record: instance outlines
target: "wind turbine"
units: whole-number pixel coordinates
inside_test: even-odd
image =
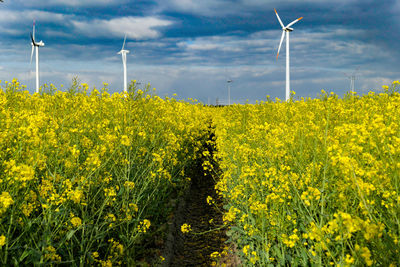
[[[357,67],[351,74],[345,73],[343,71],[343,73],[346,77],[350,79],[350,90],[353,94],[355,91],[355,84],[356,74],[360,67]]]
[[[122,49],[117,53],[122,55],[123,66],[124,72],[124,91],[126,94],[127,90],[127,76],[126,59],[126,54],[129,53],[129,50],[125,50],[124,48],[126,40],[126,33],[125,36],[122,48]]]
[[[289,33],[294,29],[290,27],[293,25],[303,18],[304,17],[301,17],[293,21],[286,26],[283,24],[276,10],[277,9],[274,9],[278,20],[282,28],[282,33],[280,42],[277,54],[277,60],[278,58],[281,46],[286,34],[286,101],[288,101],[290,97],[290,66],[289,47]]]
[[[33,23],[33,35],[32,33],[30,34],[32,43],[30,44],[32,45],[31,60],[30,62],[32,63],[32,59],[35,48],[36,48],[36,93],[40,92],[39,91],[39,47],[43,47],[45,45],[43,41],[37,42],[36,43],[35,36],[35,20]]]
[[[228,91],[228,105],[232,104],[231,103],[230,91],[231,87],[230,87],[232,82],[234,82],[230,79],[227,79]]]
[[[232,104],[231,103],[230,90],[231,92],[231,83],[233,83],[233,81],[230,77],[230,75],[228,75],[227,69],[225,66],[225,76],[227,84],[228,94],[228,105]]]

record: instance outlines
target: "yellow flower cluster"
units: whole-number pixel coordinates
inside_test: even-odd
[[[215,188],[226,202],[225,223],[232,226],[229,235],[242,251],[245,265],[265,266],[269,264],[288,265],[340,265],[398,265],[400,249],[399,239],[400,233],[400,96],[398,89],[399,82],[395,81],[388,92],[363,95],[348,94],[341,98],[332,93],[322,92],[319,98],[288,102],[261,102],[254,105],[235,105],[224,108],[214,114],[216,148],[215,159],[224,173]],[[252,257],[253,251],[258,257]]]
[[[4,246],[6,243],[6,237],[3,235],[1,235],[0,238],[0,247]]]
[[[112,267],[114,262],[114,265],[122,266],[122,261],[121,259],[124,254],[124,246],[119,242],[112,238],[108,240],[109,245],[110,243],[110,249],[109,247],[110,252],[107,258],[103,260],[99,258],[99,254],[97,251],[91,253],[94,260],[96,262],[101,266],[108,267]]]
[[[141,221],[137,227],[139,233],[140,232],[146,233],[146,231],[150,228],[151,224],[152,223],[148,220],[146,219],[142,221]]]
[[[72,217],[70,221],[71,223],[75,228],[80,226],[82,223],[81,219],[78,217]]]
[[[12,198],[8,192],[2,192],[0,196],[0,215],[1,215],[7,211],[8,207],[12,205],[14,202]]]
[[[189,225],[185,223],[186,224],[181,225],[181,231],[183,234],[187,234],[188,233],[192,230],[190,225]]]
[[[49,261],[52,262],[61,262],[61,256],[56,253],[56,249],[52,246],[49,246],[45,248],[45,252],[44,259]]]

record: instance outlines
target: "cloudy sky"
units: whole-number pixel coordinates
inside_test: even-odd
[[[349,76],[355,72],[356,79],[355,86],[358,94],[380,90],[381,86],[399,78],[400,38],[400,1],[396,0],[288,0],[284,1],[272,0],[71,0],[5,0],[0,5],[0,81],[18,78],[33,93],[35,86],[35,63],[30,64],[31,44],[29,35],[32,30],[33,20],[36,20],[36,41],[43,40],[46,46],[40,49],[40,63],[41,83],[69,86],[74,76],[91,87],[101,88],[103,82],[109,83],[109,92],[122,91],[123,73],[121,56],[116,53],[121,49],[125,32],[127,36],[126,49],[131,50],[127,57],[128,80],[135,79],[143,84],[151,83],[160,96],[170,96],[175,93],[181,98],[193,97],[205,103],[227,102],[227,79],[232,79],[231,90],[231,102],[264,100],[266,95],[283,99],[285,87],[285,45],[277,61],[276,55],[282,30],[273,11],[275,7],[285,25],[298,17],[305,17],[294,26],[294,32],[290,35],[291,77],[291,88],[299,96],[315,97],[322,89],[340,94],[349,90],[350,84]]]

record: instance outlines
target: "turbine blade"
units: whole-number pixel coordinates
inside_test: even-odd
[[[32,63],[32,60],[34,52],[35,47],[36,46],[32,45],[32,49],[31,56],[30,63]]]
[[[35,40],[35,19],[33,22],[33,40]]]
[[[303,17],[301,17],[297,19],[288,24],[286,27],[287,28],[291,26],[301,20]]]
[[[121,50],[124,50],[125,43],[126,41],[126,36],[128,35],[125,34],[123,45]]]
[[[37,43],[35,41],[34,36],[31,35],[33,34],[30,34],[32,43],[33,46],[37,46]]]
[[[278,60],[279,53],[285,36],[285,33],[287,32],[283,31],[282,32],[281,38],[277,54],[277,58]]]
[[[274,9],[274,10],[276,14],[277,18],[279,22],[283,29],[284,27],[284,26],[275,8]]]

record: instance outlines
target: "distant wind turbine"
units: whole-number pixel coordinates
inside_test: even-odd
[[[290,66],[289,47],[289,33],[294,30],[292,29],[294,28],[289,28],[293,25],[303,18],[304,17],[301,17],[293,21],[286,26],[283,24],[276,10],[277,9],[274,9],[278,20],[282,28],[282,34],[277,54],[277,60],[279,55],[280,49],[286,34],[286,101],[288,101],[290,97]]]
[[[33,23],[33,35],[31,32],[31,42],[32,40],[31,46],[32,44],[31,61],[30,61],[32,64],[32,59],[35,48],[36,48],[36,93],[40,92],[39,91],[39,47],[43,47],[45,45],[43,41],[37,42],[36,43],[35,36],[35,20]]]
[[[355,84],[356,74],[360,67],[357,67],[351,74],[345,73],[343,71],[343,73],[346,77],[350,79],[350,90],[353,94],[355,91]]]
[[[231,103],[231,99],[230,95],[231,83],[234,82],[230,79],[227,79],[228,91],[228,105],[232,104]]]
[[[226,68],[225,69],[225,76],[227,84],[228,94],[228,105],[232,104],[231,103],[231,95],[230,93],[231,89],[231,85],[233,82],[234,81],[230,78],[230,74],[229,76]]]
[[[122,48],[122,49],[117,53],[122,55],[123,66],[124,72],[124,91],[126,94],[127,90],[127,75],[126,58],[126,54],[130,52],[129,51],[124,49],[125,44],[126,40],[126,33],[125,36]]]

